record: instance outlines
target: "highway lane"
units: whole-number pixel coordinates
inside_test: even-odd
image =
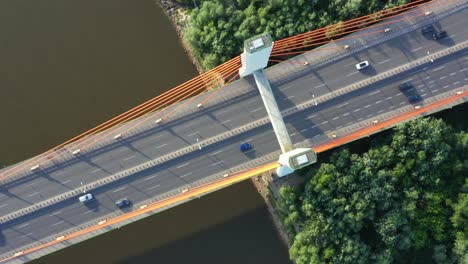
[[[257,93],[253,91],[250,99],[234,104],[228,104],[211,112],[211,116],[201,114],[189,122],[170,126],[170,130],[162,130],[149,137],[143,138],[133,141],[124,141],[124,144],[116,145],[114,150],[96,155],[83,155],[81,163],[75,163],[49,174],[49,179],[42,177],[36,177],[27,183],[19,185],[14,185],[0,196],[0,211],[6,214],[66,191],[75,188],[111,174],[136,165],[142,162],[162,155],[183,147],[195,144],[197,138],[201,140],[226,131],[265,116],[266,112]],[[381,72],[425,55],[429,52],[435,52],[465,38],[467,32],[459,16],[451,15],[440,22],[440,27],[448,31],[451,38],[441,41],[432,41],[418,32],[414,33],[408,33],[377,46],[355,54],[330,65],[325,66],[313,71],[313,73],[295,80],[293,86],[288,83],[273,88],[278,88],[276,95],[281,109],[303,102],[313,96],[320,96],[349,83],[362,80],[373,74]],[[370,60],[372,69],[358,73],[353,66],[358,62],[365,59]],[[235,89],[237,85],[245,85],[246,82],[238,82],[227,89]],[[300,87],[300,89],[288,89],[292,87]],[[213,117],[219,121],[213,123]],[[302,87],[311,87],[314,89],[306,89]],[[326,79],[326,86],[322,81]],[[451,31],[458,34],[451,34]]]
[[[46,236],[105,215],[115,211],[115,201],[124,197],[128,197],[135,203],[142,201],[183,184],[198,180],[201,175],[208,176],[249,160],[254,157],[260,157],[279,149],[270,126],[267,125],[203,149],[198,153],[193,153],[137,174],[124,180],[92,191],[97,200],[88,206],[81,205],[73,199],[26,217],[20,221],[4,225],[2,229],[2,234],[7,244],[1,247],[0,254]],[[385,112],[408,105],[407,99],[398,89],[398,84],[404,81],[411,81],[417,91],[423,98],[427,99],[444,91],[455,90],[463,85],[468,85],[468,49],[458,53],[439,60],[432,65],[424,65],[417,69],[397,76],[376,84],[345,95],[287,117],[286,119],[288,131],[293,135],[293,142],[299,142],[306,138],[312,138],[329,130],[333,130],[350,123],[355,123],[361,118],[366,119],[376,115],[381,111]],[[243,141],[249,141],[254,145],[255,151],[245,154],[239,152],[238,144]]]

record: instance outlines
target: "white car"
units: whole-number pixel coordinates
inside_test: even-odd
[[[355,65],[357,70],[360,70],[365,68],[369,66],[369,62],[367,61],[363,61]]]
[[[86,203],[92,200],[93,199],[93,195],[90,193],[88,193],[84,195],[79,197],[79,201],[82,203]]]

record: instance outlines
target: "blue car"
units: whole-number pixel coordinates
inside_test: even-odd
[[[124,199],[117,201],[115,204],[117,207],[122,208],[130,205],[130,203],[129,199],[125,198]]]
[[[243,151],[244,152],[249,150],[252,149],[252,145],[250,143],[246,142],[245,142],[241,144],[240,147],[240,151]]]

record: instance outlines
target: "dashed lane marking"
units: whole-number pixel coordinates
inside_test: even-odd
[[[431,71],[433,72],[438,71],[445,68],[447,66],[442,66],[437,68],[433,70]]]
[[[147,190],[152,190],[160,186],[159,184],[157,185],[155,185],[151,187],[147,188]]]
[[[263,109],[263,107],[262,107],[255,109],[249,112],[253,113],[259,111]]]
[[[121,187],[121,188],[114,190],[113,193],[121,191],[125,189],[127,187]]]
[[[20,229],[30,225],[30,223],[26,223],[26,224],[21,225],[16,228]]]
[[[158,149],[168,145],[169,144],[163,144],[161,145],[154,148],[157,149]]]
[[[353,110],[353,112],[357,112],[360,111],[360,108]]]
[[[181,168],[186,166],[190,164],[190,162],[186,162],[188,163],[185,163],[181,165],[177,166],[177,168]]]
[[[54,226],[64,223],[66,221],[61,221],[57,222],[51,225]]]
[[[211,166],[215,166],[219,164],[224,163],[224,161],[218,161],[220,162],[212,163]]]
[[[182,178],[192,175],[192,172],[189,172],[189,173],[182,175],[181,178]]]
[[[223,150],[218,150],[220,151],[217,151],[208,155],[213,156],[223,152]]]
[[[193,136],[199,134],[199,131],[197,131],[193,133],[187,135],[187,137]]]
[[[27,196],[30,197],[41,193],[39,192],[35,192],[29,195]]]
[[[392,59],[389,59],[382,61],[377,64],[382,64],[387,62],[391,60]]]
[[[146,181],[147,181],[156,177],[157,177],[157,175],[153,175],[153,176],[148,177],[143,180]]]
[[[135,157],[135,155],[131,155],[133,156],[128,157],[122,160],[125,161],[129,160]]]

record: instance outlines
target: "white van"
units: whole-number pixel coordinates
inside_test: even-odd
[[[79,197],[79,201],[82,203],[86,203],[92,200],[93,199],[93,195],[90,193],[88,193],[84,195]]]

